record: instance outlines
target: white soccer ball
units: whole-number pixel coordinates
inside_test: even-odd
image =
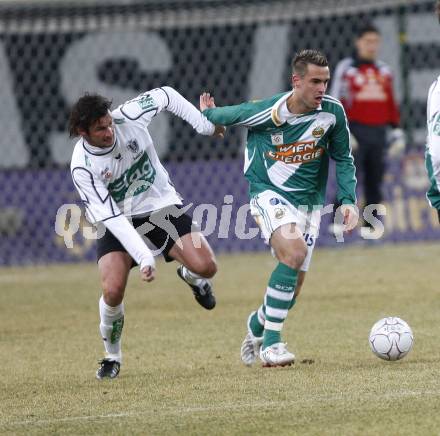
[[[374,324],[370,332],[369,341],[371,349],[375,355],[382,359],[392,361],[399,360],[406,356],[413,346],[414,338],[413,333],[409,325],[403,320],[397,317],[388,317],[380,320]]]

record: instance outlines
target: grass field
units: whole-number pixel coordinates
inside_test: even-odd
[[[177,278],[174,265],[159,263],[157,280],[151,286],[141,283],[135,270],[132,274],[126,297],[126,324],[123,337],[124,363],[118,380],[100,382],[94,379],[97,361],[103,355],[98,330],[97,304],[99,293],[97,270],[94,264],[5,269],[0,270],[1,319],[0,324],[0,434],[229,435],[429,435],[440,434],[440,329],[439,324],[440,308],[438,256],[440,249],[437,245],[420,244],[369,248],[363,247],[316,251],[301,297],[286,322],[284,338],[299,359],[293,367],[269,369],[258,366],[247,368],[240,363],[239,352],[248,313],[260,303],[269,274],[274,264],[269,253],[219,256],[220,270],[215,280],[218,307],[212,312],[205,311],[196,304],[189,290]],[[384,362],[370,352],[367,339],[370,327],[382,316],[398,315],[410,323],[415,333],[415,348],[400,362]],[[300,363],[309,358],[315,363]]]

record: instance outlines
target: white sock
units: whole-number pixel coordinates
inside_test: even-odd
[[[204,279],[203,277],[194,273],[187,268],[183,265],[182,266],[182,274],[186,282],[192,285],[199,285]]]
[[[122,303],[116,307],[112,307],[106,304],[102,296],[99,301],[100,323],[100,330],[106,352],[106,357],[117,361],[121,362],[122,358],[121,347],[121,337],[124,320],[124,304]]]

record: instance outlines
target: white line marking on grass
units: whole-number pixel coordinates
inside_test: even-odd
[[[75,421],[99,420],[100,419],[116,418],[134,416],[141,415],[144,413],[131,413],[128,412],[124,413],[113,414],[103,415],[78,416],[70,417],[58,418],[43,420],[28,420],[13,422],[8,425],[26,425],[31,424],[35,425],[42,424],[48,424]]]
[[[235,410],[259,408],[272,409],[286,406],[292,406],[297,404],[298,398],[286,401],[271,401],[247,403],[225,404],[221,404],[209,406],[185,407],[165,408],[139,412],[129,412],[101,415],[91,415],[57,418],[42,420],[34,420],[30,419],[21,421],[15,421],[8,423],[0,423],[0,427],[53,424],[66,422],[87,421],[106,419],[125,418],[146,416],[169,415],[175,415],[202,412],[209,412],[223,410]],[[368,398],[393,399],[422,396],[440,396],[440,390],[433,390],[429,391],[404,391],[384,394],[378,393],[371,393],[359,396],[359,400]],[[302,404],[316,402],[333,402],[339,400],[347,400],[345,393],[316,396],[312,396],[308,398],[301,398]]]

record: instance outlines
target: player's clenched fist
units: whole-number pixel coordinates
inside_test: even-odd
[[[155,278],[155,268],[151,266],[144,266],[140,271],[141,275],[141,279],[145,281],[150,282],[154,280]]]

